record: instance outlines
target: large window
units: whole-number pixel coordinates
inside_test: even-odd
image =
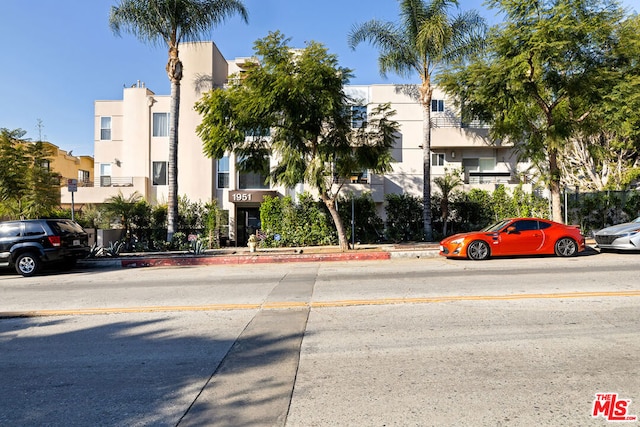
[[[351,124],[352,128],[362,128],[365,124],[367,120],[367,107],[360,105],[352,105],[351,108]]]
[[[240,171],[239,166],[235,169],[239,171],[238,176],[238,189],[266,189],[270,188],[266,181],[268,177],[269,164],[267,159],[257,161],[261,163],[256,164],[256,161],[251,161],[254,171]],[[238,162],[241,163],[243,159],[238,157]],[[256,169],[260,170],[257,172],[254,170]],[[265,171],[263,173],[259,171]]]
[[[167,162],[157,162],[153,161],[152,164],[152,177],[153,185],[160,186],[167,185]]]
[[[444,100],[439,100],[435,99],[431,101],[431,111],[434,112],[444,112]]]
[[[169,113],[153,113],[153,137],[167,137],[169,134]]]
[[[218,159],[217,164],[217,187],[221,189],[224,188],[229,188],[229,156],[225,156],[220,159]]]
[[[111,140],[111,117],[101,117],[100,124],[100,139],[103,140]]]
[[[266,182],[267,176],[263,174],[259,173],[251,172],[241,172],[239,175],[238,189],[266,189],[270,188]]]
[[[81,183],[88,184],[90,181],[90,171],[84,170],[80,170],[79,168],[78,173],[78,182]]]
[[[431,156],[431,165],[434,166],[444,166],[445,164],[445,154],[443,153],[432,153]]]
[[[111,186],[111,181],[112,167],[110,163],[101,163],[99,168],[100,172],[100,186],[103,187],[107,187]]]

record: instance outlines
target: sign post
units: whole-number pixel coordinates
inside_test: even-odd
[[[71,207],[71,218],[74,222],[75,219],[75,215],[74,214],[75,210],[74,201],[74,194],[77,190],[77,179],[68,179],[67,182],[68,191],[71,192],[71,198],[72,202]]]

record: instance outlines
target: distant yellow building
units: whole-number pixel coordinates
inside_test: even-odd
[[[57,146],[48,142],[43,143],[51,151],[51,161],[49,166],[51,171],[61,174],[61,186],[67,186],[67,179],[77,179],[79,186],[93,186],[94,164],[94,160],[92,156],[76,156],[71,153],[61,149]]]
[[[60,174],[60,179],[61,193],[68,192],[67,187],[69,179],[77,179],[77,187],[86,187],[93,186],[94,172],[94,161],[93,157],[84,155],[80,156],[76,156],[71,153],[61,149],[57,146],[48,142],[43,142],[51,153],[51,157],[49,167],[51,171]],[[66,208],[70,208],[70,203],[62,202],[61,207]]]

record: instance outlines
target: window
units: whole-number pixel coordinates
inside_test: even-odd
[[[42,226],[39,222],[25,222],[24,225],[25,226],[24,233],[25,236],[38,236],[46,234],[46,233]]]
[[[152,183],[156,186],[167,185],[167,162],[157,162],[153,161],[152,164]]]
[[[352,183],[365,184],[369,183],[369,173],[367,169],[357,172],[353,172],[351,173],[350,182]]]
[[[111,140],[111,117],[101,117],[100,124],[100,140]]]
[[[238,189],[267,189],[271,187],[266,183],[268,176],[269,164],[267,159],[249,159],[251,164],[251,171],[240,171],[238,175]],[[238,163],[242,162],[244,158],[238,158]]]
[[[167,137],[169,134],[169,113],[153,113],[153,132],[152,137]]]
[[[352,105],[351,108],[351,124],[352,128],[363,128],[367,120],[367,107],[359,105]]]
[[[239,177],[238,189],[266,189],[270,188],[266,182],[267,176],[260,173],[252,172],[240,172]]]
[[[112,168],[110,163],[101,163],[100,166],[100,186],[103,187],[107,187],[111,186],[111,172]]]
[[[516,221],[513,225],[515,228],[517,232],[526,231],[531,231],[538,230],[538,221],[534,220],[519,220],[521,221]]]
[[[431,156],[431,165],[434,166],[444,166],[445,164],[445,154],[443,153],[432,153]]]
[[[90,182],[90,172],[85,170],[78,170],[78,182],[85,183],[85,184]]]
[[[218,159],[217,164],[217,188],[229,188],[229,156],[225,156],[220,159]]]
[[[270,136],[270,132],[271,132],[270,128],[266,128],[259,127],[252,129],[245,132],[245,136],[248,137],[258,138],[259,137],[265,137]]]
[[[444,100],[432,100],[431,103],[431,111],[434,112],[444,112]]]
[[[481,172],[494,171],[496,166],[496,159],[494,158],[480,158],[479,161],[479,169]]]
[[[8,223],[0,224],[0,238],[15,237],[20,236],[21,232],[21,223],[17,222],[13,223]]]

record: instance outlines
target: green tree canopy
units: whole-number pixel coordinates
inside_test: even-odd
[[[612,88],[615,64],[611,59],[611,47],[616,44],[616,32],[624,13],[614,0],[537,0],[526,2],[515,2],[508,0],[490,0],[487,4],[505,16],[505,21],[492,29],[487,51],[440,78],[439,82],[447,91],[458,96],[465,119],[478,118],[491,122],[491,134],[496,139],[514,143],[523,157],[533,160],[551,192],[553,220],[562,222],[560,193],[561,189],[561,154],[571,139],[594,128],[592,122],[595,110]]]
[[[16,219],[35,218],[50,216],[60,205],[60,197],[59,174],[52,172],[50,166],[52,154],[45,144],[40,141],[33,142],[23,139],[25,132],[20,129],[11,131],[2,127],[0,135],[0,217]]]
[[[342,222],[335,206],[335,201],[342,187],[353,173],[365,169],[382,174],[390,169],[391,159],[390,150],[395,142],[399,125],[391,119],[394,113],[387,104],[373,108],[362,127],[352,128],[351,101],[343,90],[350,76],[350,70],[339,67],[336,56],[328,53],[325,47],[315,42],[309,42],[304,49],[292,49],[282,33],[275,32],[255,42],[255,51],[258,61],[247,68],[239,79],[227,89],[213,89],[195,107],[204,118],[196,130],[203,141],[205,154],[217,159],[230,152],[235,154],[239,169],[247,171],[262,171],[272,155],[272,161],[278,162],[270,169],[270,182],[291,187],[303,182],[316,190],[332,215],[338,233],[340,246],[346,251],[348,244]]]

